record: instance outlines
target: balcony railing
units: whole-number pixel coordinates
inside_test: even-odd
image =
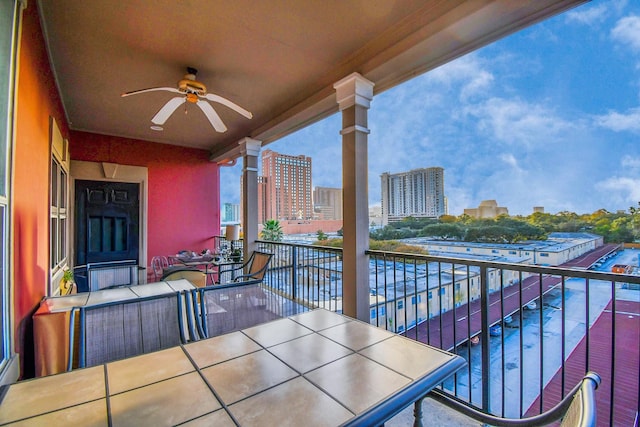
[[[640,370],[638,346],[640,276],[616,274],[586,270],[374,251],[367,251],[370,258],[370,323],[463,356],[468,362],[468,368],[441,386],[443,390],[467,402],[470,406],[501,417],[521,417],[540,413],[556,404],[589,369],[598,372],[604,380],[597,394],[599,418],[611,425],[632,425],[637,414]],[[284,243],[260,242],[260,246],[275,254],[265,283],[289,298],[338,312],[342,311],[342,249]]]

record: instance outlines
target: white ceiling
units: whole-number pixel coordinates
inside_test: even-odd
[[[38,6],[57,83],[71,129],[206,149],[218,160],[237,154],[237,140],[249,136],[267,143],[338,111],[332,84],[355,71],[375,82],[374,95],[497,39],[580,3],[584,0],[272,0],[136,0],[120,1],[98,0],[39,0]],[[188,66],[199,69],[198,79],[212,92],[227,98],[254,113],[250,121],[222,105],[212,104],[229,130],[223,134],[215,132],[199,109],[192,104],[179,108],[167,121],[162,132],[150,130],[151,119],[174,94],[166,92],[152,92],[121,98],[123,92],[158,86],[175,87]]]

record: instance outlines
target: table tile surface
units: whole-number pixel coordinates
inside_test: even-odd
[[[301,376],[230,406],[229,409],[242,426],[265,426],[296,427],[337,426],[351,418],[353,414],[302,377]],[[285,408],[279,412],[273,408]]]
[[[245,334],[256,341],[259,344],[265,347],[268,347],[282,343],[299,337],[313,333],[313,331],[297,323],[290,319],[286,318],[255,326],[244,330]]]
[[[269,351],[299,372],[304,373],[352,353],[351,350],[322,336],[315,334],[311,334],[271,347]]]
[[[235,419],[240,425],[317,426],[335,426],[389,402],[388,398],[400,390],[423,390],[442,378],[432,378],[427,374],[446,364],[449,374],[464,364],[461,358],[398,336],[344,316],[322,310],[315,311],[267,323],[225,335],[94,367],[17,383],[9,387],[0,406],[0,424],[16,421],[24,425],[58,425],[72,419],[74,424],[98,426],[108,424],[107,409],[113,426],[144,425],[232,426]]]
[[[188,374],[176,377],[109,397],[113,427],[124,426],[156,426],[175,425],[199,417],[222,407],[197,372],[193,372]]]
[[[0,424],[45,413],[106,397],[103,365],[91,368],[19,382],[10,387],[0,406]]]
[[[110,395],[112,395],[163,380],[194,371],[194,367],[184,352],[180,347],[174,347],[169,349],[112,362],[107,364],[107,375]]]
[[[236,425],[226,411],[221,409],[211,413],[210,413],[198,418],[187,422],[181,425],[183,427],[209,427],[213,426],[218,427],[236,427]]]
[[[139,298],[132,290],[127,287],[108,289],[94,291],[90,292],[88,298],[87,305],[96,305],[98,304],[116,301],[122,301],[130,299]]]
[[[256,352],[218,364],[202,370],[203,375],[218,393],[224,403],[228,405],[296,377],[297,373],[265,350]]]
[[[353,354],[347,357],[342,358],[306,374],[305,377],[337,400],[341,402],[354,413],[359,413],[372,406],[409,383],[412,380],[358,354]]]
[[[108,427],[106,398],[85,403],[61,410],[50,412],[11,424],[8,424],[13,427],[32,427],[55,426],[73,425],[77,426]]]
[[[339,343],[355,351],[357,351],[386,339],[392,338],[395,334],[379,328],[372,328],[368,325],[362,322],[354,321],[350,321],[319,331],[318,333]]]
[[[186,279],[176,279],[178,280],[173,280],[165,282],[166,283],[175,291],[179,291],[188,290],[194,289],[194,285],[188,280]]]
[[[81,293],[79,294],[69,295],[65,296],[51,297],[45,300],[50,312],[54,312],[67,311],[72,309],[73,307],[86,305],[88,298],[88,293]]]
[[[450,354],[418,343],[398,336],[394,336],[389,339],[380,342],[362,350],[360,354],[370,358],[412,379],[416,379],[425,373],[434,369],[451,359]]]
[[[233,332],[228,334],[187,344],[183,347],[191,357],[199,368],[203,368],[231,359],[260,350],[260,346],[241,332]]]
[[[333,326],[346,323],[350,321],[348,318],[326,310],[315,310],[292,316],[289,318],[314,331],[318,331]]]
[[[169,284],[165,282],[155,282],[153,283],[143,284],[130,287],[130,290],[140,297],[144,297],[157,295],[170,293],[175,292]]]

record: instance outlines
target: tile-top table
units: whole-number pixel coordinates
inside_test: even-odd
[[[64,296],[45,298],[36,312],[33,316],[34,328],[35,362],[36,376],[49,375],[66,371],[69,354],[69,331],[70,311],[75,307],[96,305],[103,303],[127,300],[194,289],[194,285],[186,279],[168,281],[101,290]]]
[[[17,383],[0,389],[0,424],[20,421],[22,425],[53,425],[57,424],[131,426],[149,425],[226,426],[303,426],[378,425],[416,400],[464,366],[466,362],[460,357],[329,311],[319,309],[228,334],[94,367]]]

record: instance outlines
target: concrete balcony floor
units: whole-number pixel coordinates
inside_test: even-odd
[[[430,427],[473,426],[475,427],[483,425],[481,423],[465,416],[464,415],[436,402],[428,398],[423,400],[422,408],[423,412],[422,422],[425,427]],[[385,423],[385,427],[405,427],[414,425],[414,406],[412,405]]]

